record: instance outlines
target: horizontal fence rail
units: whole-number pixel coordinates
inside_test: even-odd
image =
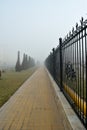
[[[73,27],[72,32],[69,32],[69,36],[68,34],[62,41],[62,38],[59,39],[59,45],[55,50],[53,47],[52,51],[45,61],[46,66],[56,82],[59,86],[61,91],[62,91],[77,114],[87,129],[87,84],[86,86],[87,82],[87,20],[85,20],[84,22],[83,17],[80,22],[81,24],[79,27],[77,22],[76,27],[75,31]]]

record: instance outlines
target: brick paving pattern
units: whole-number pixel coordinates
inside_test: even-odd
[[[55,95],[53,91],[52,85],[46,71],[44,67],[40,67],[31,77],[31,78],[26,81],[14,95],[10,98],[6,104],[1,107],[0,112],[0,130],[71,130],[70,127],[70,126],[67,120],[60,102],[59,100],[57,104],[55,100]]]

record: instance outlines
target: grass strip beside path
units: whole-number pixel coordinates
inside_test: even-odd
[[[10,71],[6,71],[6,72],[2,74],[2,77],[0,81],[0,107],[13,95],[16,91],[24,82],[24,81],[28,80],[26,79],[28,78],[35,72],[36,68],[37,67],[34,67],[27,70],[24,70],[20,72]]]

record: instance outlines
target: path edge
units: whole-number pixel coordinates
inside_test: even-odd
[[[16,94],[18,94],[21,89],[23,89],[24,85],[28,83],[38,71],[38,67],[33,74],[23,82],[20,86],[11,96],[0,108],[0,113],[9,103],[10,102],[12,101]]]
[[[72,129],[73,130],[87,130],[85,128],[76,114],[72,108],[63,94],[60,90],[59,86],[57,85],[55,81],[52,77],[50,73],[48,71],[46,67],[45,69],[46,71],[52,84],[52,86],[54,90],[55,96],[56,96],[58,100],[60,100],[62,106],[67,119],[70,124],[70,125]]]

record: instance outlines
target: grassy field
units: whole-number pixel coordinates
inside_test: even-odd
[[[19,72],[11,71],[6,71],[6,72],[2,74],[2,78],[0,80],[0,107],[9,99],[18,88],[22,85],[24,81],[28,78],[35,72],[36,68],[34,66],[33,68]]]

